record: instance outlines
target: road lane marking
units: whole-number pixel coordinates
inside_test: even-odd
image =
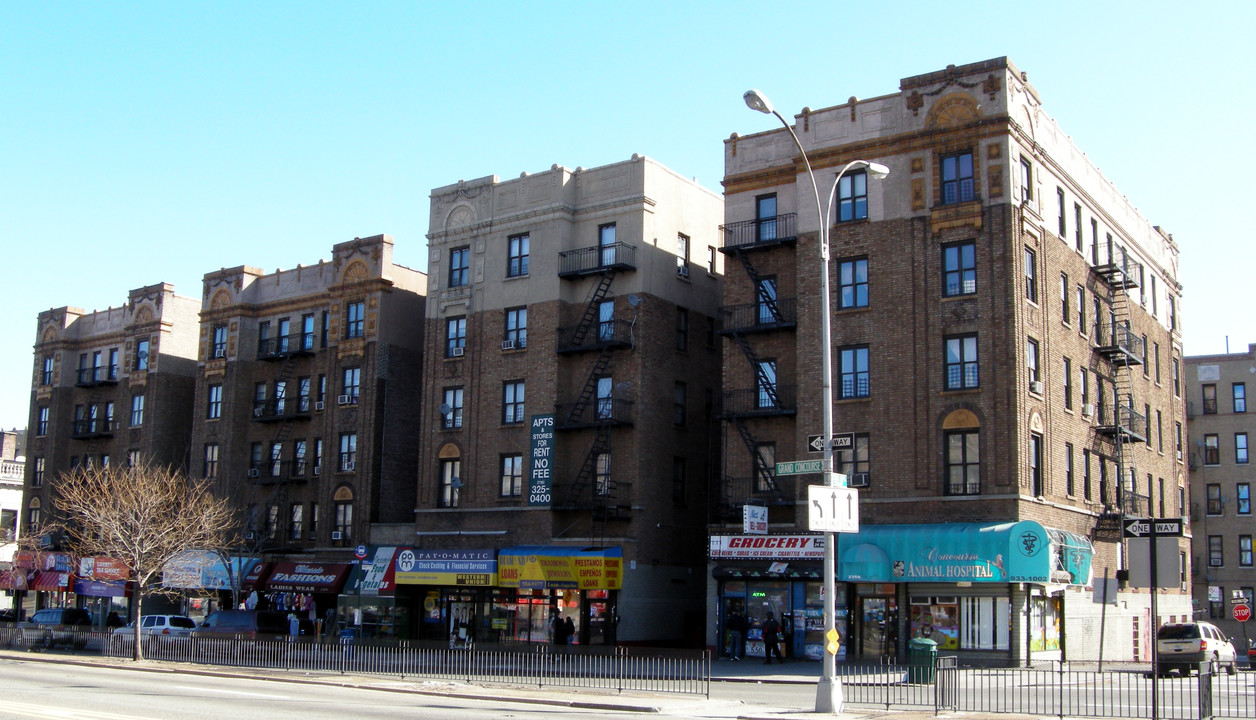
[[[209,687],[175,686],[174,689],[198,692],[210,692],[228,695],[268,699],[285,700],[290,700],[292,696],[284,695],[268,694],[220,689]]]
[[[41,705],[0,700],[0,713],[11,716],[56,720],[149,720],[130,712],[126,714],[117,714],[82,708],[60,708]],[[156,717],[150,720],[158,720]]]

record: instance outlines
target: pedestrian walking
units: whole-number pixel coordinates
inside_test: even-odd
[[[784,664],[784,659],[781,654],[779,646],[781,627],[774,617],[772,612],[768,611],[766,615],[766,619],[761,627],[762,631],[762,636],[765,648],[765,659],[764,664],[771,664],[771,659],[774,654],[780,664]]]
[[[745,642],[745,636],[748,629],[748,622],[740,610],[734,609],[729,618],[727,626],[730,637],[729,655],[733,661],[740,661],[744,658]]]

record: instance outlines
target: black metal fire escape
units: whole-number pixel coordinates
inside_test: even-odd
[[[1107,290],[1106,305],[1107,317],[1096,317],[1094,339],[1097,352],[1110,363],[1113,394],[1107,407],[1100,407],[1096,432],[1108,439],[1117,470],[1113,511],[1128,516],[1144,516],[1150,511],[1148,495],[1138,493],[1136,473],[1127,448],[1132,444],[1146,442],[1148,435],[1148,418],[1135,409],[1131,366],[1142,365],[1145,351],[1143,339],[1131,330],[1128,290],[1138,287],[1139,265],[1123,249],[1108,242],[1106,262],[1098,262],[1098,248],[1092,250],[1096,262],[1092,268]]]
[[[270,459],[261,467],[250,467],[250,483],[274,486],[263,511],[268,513],[270,507],[277,507],[280,514],[288,506],[289,485],[307,483],[305,459],[284,461],[282,457],[283,446],[291,436],[297,421],[308,421],[310,417],[310,397],[304,393],[292,398],[289,388],[300,358],[314,355],[314,344],[311,337],[298,333],[289,336],[270,339],[259,346],[257,360],[265,362],[282,362],[279,372],[272,381],[276,392],[274,397],[253,407],[253,421],[276,426],[269,445]],[[283,518],[277,518],[277,535],[283,524]],[[277,546],[284,545],[278,537],[272,541]],[[255,532],[261,533],[264,528],[256,528]]]
[[[616,351],[632,348],[631,324],[620,320],[606,320],[601,315],[602,305],[608,300],[613,282],[620,271],[635,269],[635,246],[618,243],[611,247],[596,247],[561,253],[559,276],[565,279],[580,279],[596,275],[598,280],[591,289],[576,325],[558,330],[557,352],[562,355],[596,354],[584,374],[584,381],[574,402],[557,406],[556,430],[567,431],[593,430],[592,440],[575,476],[563,491],[556,487],[554,510],[590,512],[600,534],[604,534],[606,521],[626,519],[631,505],[619,501],[623,483],[609,468],[600,468],[599,463],[612,451],[611,432],[615,427],[632,424],[627,414],[628,400],[616,396],[614,388],[609,396],[598,396],[599,384],[611,373],[611,362]]]
[[[750,365],[756,385],[752,391],[726,390],[721,417],[734,428],[748,452],[753,474],[746,485],[726,475],[718,495],[720,499],[719,514],[726,518],[740,517],[742,506],[751,498],[774,505],[785,505],[791,502],[777,482],[774,468],[760,450],[760,444],[750,424],[751,418],[788,414],[792,414],[793,399],[769,372],[751,343],[750,334],[796,327],[794,301],[778,299],[754,264],[751,254],[782,246],[793,247],[796,243],[793,213],[768,219],[759,219],[729,224],[722,227],[726,241],[721,251],[738,259],[753,289],[754,303],[721,308],[721,333],[735,343]]]

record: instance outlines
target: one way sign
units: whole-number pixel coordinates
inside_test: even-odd
[[[1127,538],[1136,538],[1156,536],[1163,537],[1182,536],[1183,531],[1181,518],[1131,518],[1123,521],[1123,535]]]
[[[854,444],[854,433],[834,433],[832,436],[832,447],[834,451],[847,450],[851,449]],[[823,434],[808,435],[808,449],[812,452],[824,452]]]
[[[859,529],[858,491],[852,488],[821,485],[809,485],[808,490],[808,528],[814,532],[830,532],[857,533]]]

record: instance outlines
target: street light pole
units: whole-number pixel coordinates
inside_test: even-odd
[[[743,97],[747,106],[754,110],[775,116],[789,133],[801,155],[812,187],[819,221],[821,318],[822,450],[822,470],[826,486],[838,485],[838,477],[834,472],[832,440],[833,434],[833,411],[831,325],[829,282],[829,219],[834,194],[842,177],[853,168],[866,169],[871,178],[884,178],[890,170],[883,165],[863,160],[850,161],[837,173],[825,204],[821,204],[818,183],[807,154],[793,128],[773,107],[766,97],[757,90],[748,90]],[[816,713],[837,713],[842,711],[843,699],[840,682],[836,678],[835,630],[836,560],[836,533],[826,531],[823,567],[824,579],[824,634],[821,678],[817,685]]]

